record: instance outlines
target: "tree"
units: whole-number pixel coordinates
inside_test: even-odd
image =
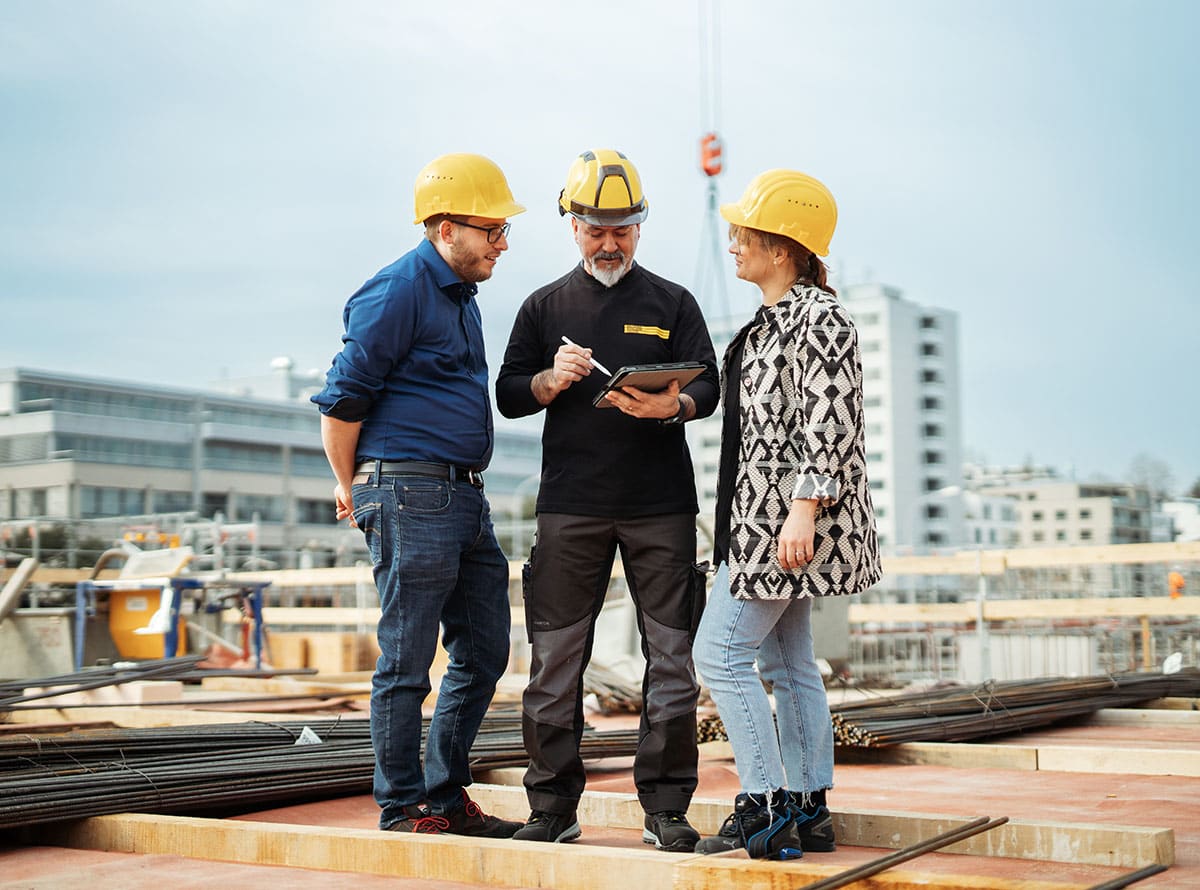
[[[1146,452],[1139,452],[1132,460],[1129,471],[1129,481],[1133,484],[1148,490],[1154,503],[1158,503],[1170,497],[1174,487],[1173,474],[1166,462]]]
[[[1187,494],[1188,497],[1200,499],[1200,476],[1193,483]]]

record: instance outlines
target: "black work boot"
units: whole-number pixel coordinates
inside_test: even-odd
[[[744,848],[751,858],[779,860],[797,859],[802,857],[803,851],[794,821],[794,814],[786,791],[778,790],[769,795],[744,793],[737,795],[733,814],[727,817],[717,836],[702,839],[695,845],[695,853],[710,854]]]
[[[654,844],[657,849],[672,852],[692,852],[700,837],[698,832],[690,825],[683,811],[664,811],[645,815],[642,841],[647,844]]]
[[[574,811],[568,814],[557,814],[539,810],[533,810],[528,821],[512,835],[513,839],[557,843],[573,841],[581,836],[581,830]]]
[[[789,793],[793,816],[802,848],[806,852],[832,852],[836,850],[836,844],[832,816],[824,802],[817,802],[812,795],[794,791]]]

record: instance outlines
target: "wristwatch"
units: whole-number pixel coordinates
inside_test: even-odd
[[[678,400],[678,409],[675,415],[669,418],[661,419],[659,422],[664,425],[673,425],[683,423],[686,418],[686,405],[680,397]]]

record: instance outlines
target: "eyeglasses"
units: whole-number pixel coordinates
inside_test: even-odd
[[[451,218],[450,221],[455,224],[465,227],[475,229],[487,233],[487,240],[489,244],[496,244],[502,237],[506,237],[511,228],[511,224],[507,223],[497,226],[486,227],[473,224],[460,220]]]

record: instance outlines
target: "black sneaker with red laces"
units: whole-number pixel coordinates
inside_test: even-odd
[[[403,805],[403,817],[387,826],[384,830],[398,832],[426,834],[440,834],[447,830],[449,822],[445,817],[432,814],[425,805]]]
[[[441,832],[474,837],[497,838],[510,838],[523,826],[522,822],[504,820],[487,814],[463,791],[461,805],[439,814],[433,814],[433,818],[440,819],[445,823]]]

